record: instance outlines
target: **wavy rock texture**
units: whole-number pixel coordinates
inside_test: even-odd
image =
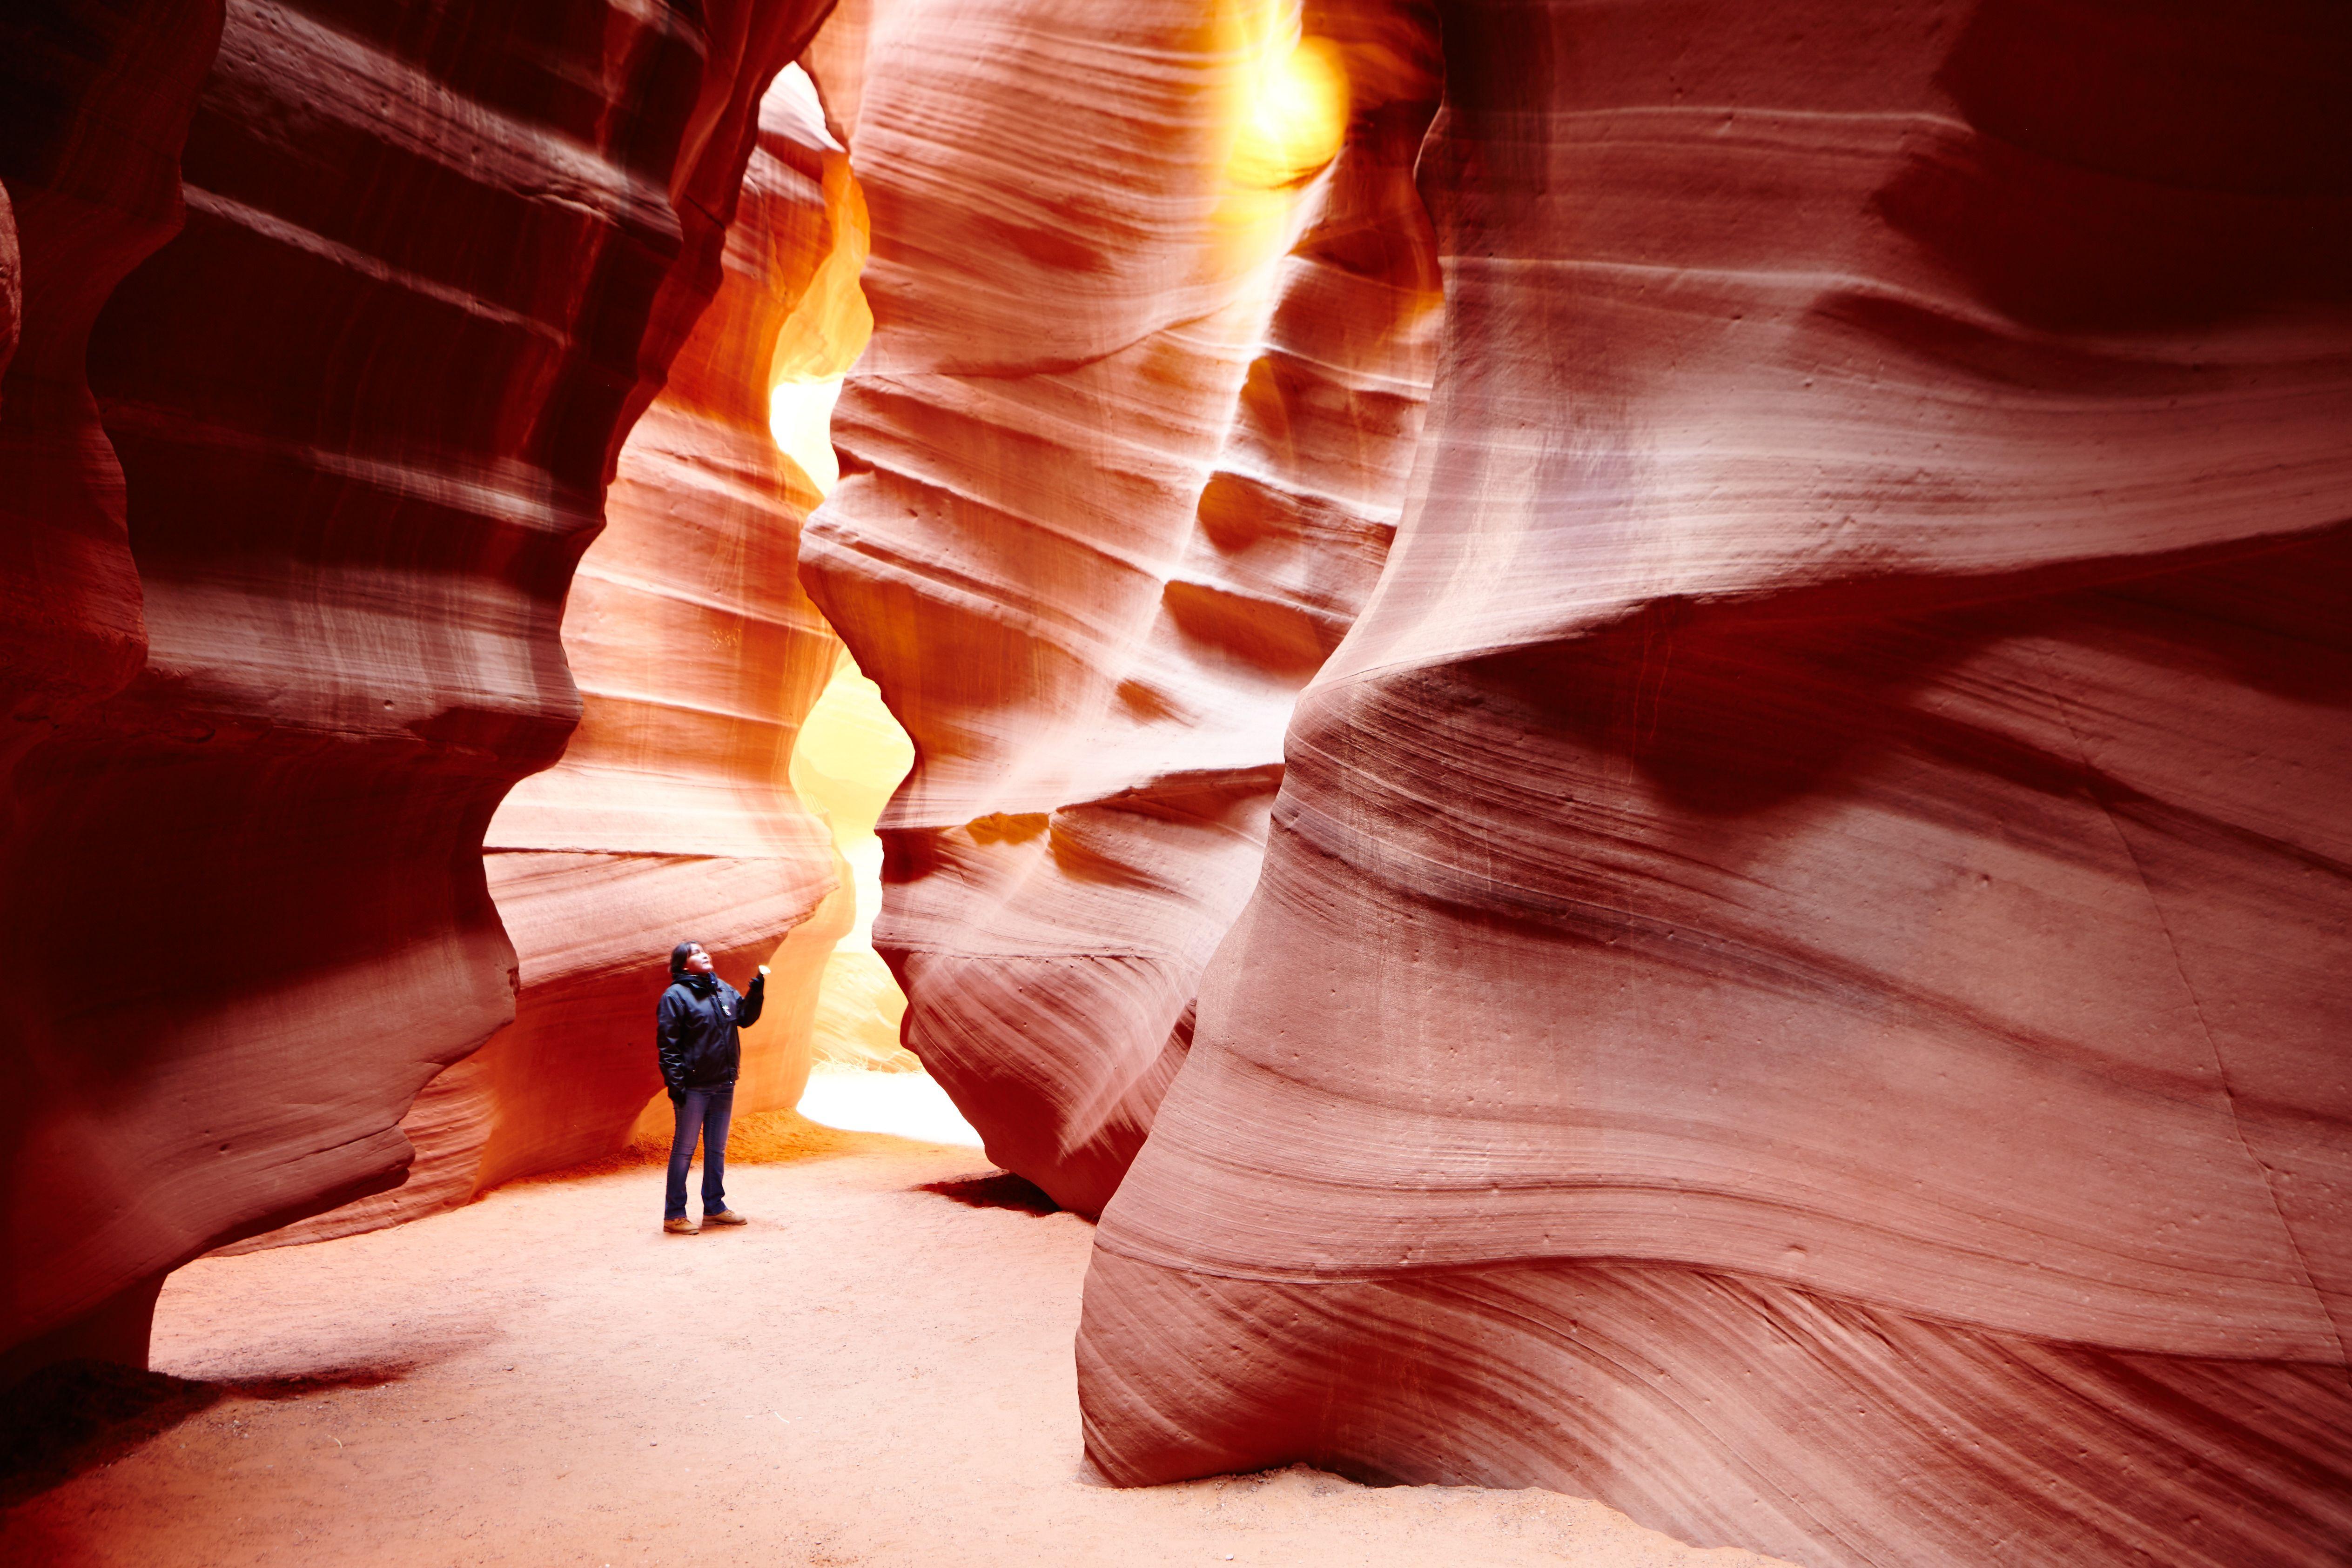
[[[845,478],[811,523],[803,569],[813,593],[915,741],[918,767],[884,817],[886,902],[873,938],[908,993],[905,1039],[986,1139],[990,1155],[1079,1211],[1097,1210],[1117,1185],[1183,1053],[1197,975],[1255,877],[1289,705],[1370,589],[1391,531],[1433,351],[1434,250],[1409,172],[1435,89],[1428,43],[1412,21],[1374,11],[1295,51],[1296,15],[1273,7],[1107,6],[1035,0],[988,8],[913,0],[873,18],[854,143],[873,214],[875,341],[835,417]]]
[[[720,287],[622,449],[602,532],[582,559],[563,610],[563,651],[581,693],[582,716],[559,765],[520,783],[500,806],[486,835],[488,885],[520,958],[516,1020],[425,1087],[402,1124],[419,1153],[403,1186],[245,1245],[282,1244],[369,1229],[461,1203],[498,1182],[616,1152],[652,1099],[667,1120],[652,1051],[651,1019],[676,940],[703,940],[733,983],[748,985],[753,965],[774,962],[763,1020],[748,1031],[738,1112],[792,1106],[806,1077],[812,1014],[829,948],[849,925],[849,896],[825,828],[799,805],[783,776],[797,732],[840,649],[796,584],[798,527],[819,496],[768,433],[770,363],[854,213],[846,166],[805,75],[787,71],[769,89],[725,249]]]
[[[1,863],[14,862],[44,824],[13,790],[16,764],[80,710],[122,688],[140,668],[147,637],[125,523],[121,469],[100,420],[83,364],[91,325],[119,280],[175,232],[181,221],[179,160],[199,86],[220,35],[220,6],[200,4],[47,6],[0,21],[0,697],[11,721],[0,736]],[[21,1253],[11,1248],[0,1300],[0,1385],[44,1360],[68,1355],[141,1356],[159,1279],[102,1279],[73,1314],[43,1310],[38,1287],[18,1281]],[[19,1042],[48,1009],[54,979],[0,1002],[9,1044],[0,1055],[0,1146],[21,1151],[53,1133],[40,1074]],[[54,934],[40,946],[54,957],[61,947]]]
[[[140,591],[124,528],[121,474],[89,392],[83,364],[90,326],[121,277],[173,234],[181,222],[179,154],[222,21],[217,3],[37,6],[0,24],[0,185],[9,210],[5,379],[0,385],[0,694],[13,720],[0,744],[3,769],[64,717],[129,682],[145,650]]]
[[[0,1343],[15,1344],[130,1303],[126,1350],[144,1343],[137,1300],[195,1253],[397,1184],[411,1156],[397,1124],[418,1087],[511,1018],[515,958],[485,888],[478,846],[493,809],[515,779],[555,760],[579,711],[556,635],[563,594],[625,434],[710,294],[761,91],[812,31],[814,8],[470,8],[242,0],[231,6],[185,141],[186,229],[116,288],[90,340],[89,371],[122,469],[148,645],[127,685],[50,731],[18,764],[5,879],[8,1283]],[[165,83],[204,68],[195,27],[141,71]],[[169,206],[168,189],[125,208],[136,233]]]
[[[2339,260],[2352,231],[2352,41],[2339,9],[2285,3],[2219,10],[1990,0],[1979,6],[1442,5],[1448,99],[1422,169],[1447,260],[1446,335],[1412,499],[1377,595],[1298,705],[1261,883],[1204,978],[1192,1055],[1099,1230],[1078,1349],[1089,1452],[1123,1483],[1298,1461],[1400,1479],[1545,1485],[1597,1495],[1659,1530],[1810,1564],[2328,1564],[2352,1552],[2352,1092],[2343,1072],[2352,856],[2342,812],[2352,761],[2352,298]]]

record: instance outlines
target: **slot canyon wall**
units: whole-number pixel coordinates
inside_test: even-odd
[[[1758,1548],[1811,1567],[2334,1564],[2352,1552],[2352,1083],[2347,1083],[2352,720],[2352,26],[2319,0],[1891,3],[882,0],[814,37],[824,7],[68,4],[0,24],[0,1378],[72,1353],[139,1359],[160,1278],[205,1249],[386,1224],[619,1143],[654,1090],[643,1018],[670,936],[694,925],[735,975],[781,942],[776,1018],[746,1103],[787,1103],[804,1070],[815,978],[845,920],[839,857],[784,786],[787,752],[844,640],[916,742],[918,766],[879,821],[888,896],[872,940],[908,990],[905,1036],[1005,1164],[1100,1223],[1076,1353],[1088,1454],[1125,1485],[1303,1461],[1371,1479],[1559,1487],[1695,1542]],[[821,117],[770,79],[805,52],[850,136],[871,212],[874,341],[836,415],[844,479],[793,540],[814,491],[769,441],[768,379],[834,375],[856,353],[856,190]]]
[[[88,1174],[65,1215],[44,1213],[44,1204],[79,1178],[67,1163],[84,1155],[80,1082],[118,1102],[104,1059],[58,1048],[53,1024],[68,1036],[90,1020],[58,1016],[61,974],[95,971],[89,933],[41,932],[29,951],[16,915],[26,893],[16,871],[43,825],[42,811],[16,788],[21,765],[37,770],[42,742],[132,680],[147,651],[140,580],[127,543],[122,471],[100,422],[84,363],[91,327],[116,284],[179,228],[183,217],[178,156],[223,25],[217,3],[29,7],[0,19],[0,296],[6,302],[0,331],[0,695],[9,719],[0,743],[0,920],[9,926],[0,1010],[0,1160],[7,1186],[0,1219],[0,1386],[40,1361],[78,1354],[143,1360],[148,1311],[165,1266],[119,1242],[92,1249],[80,1229],[127,1207],[104,1171]],[[79,1010],[100,1016],[126,998],[90,995]],[[70,1273],[63,1281],[40,1277],[63,1259]],[[96,1188],[104,1200],[94,1213],[80,1204]]]
[[[583,710],[559,764],[520,783],[499,806],[485,835],[488,889],[520,961],[515,1020],[426,1084],[401,1124],[418,1152],[403,1186],[247,1243],[246,1248],[311,1240],[394,1223],[461,1203],[504,1180],[615,1153],[650,1106],[668,1121],[651,1049],[651,1017],[673,943],[690,936],[705,942],[730,983],[748,987],[754,966],[773,960],[761,1021],[746,1031],[737,1113],[793,1106],[806,1078],[812,1018],[833,942],[850,926],[851,895],[826,828],[800,805],[785,775],[801,722],[831,675],[839,646],[797,585],[798,528],[819,494],[769,434],[770,367],[778,358],[838,374],[862,346],[856,290],[824,287],[843,267],[853,280],[865,240],[855,185],[806,75],[788,70],[768,90],[724,249],[719,287],[621,450],[601,532],[572,575],[561,635]]]
[[[1129,1484],[1305,1460],[1380,1479],[1547,1485],[1601,1497],[1662,1530],[1816,1564],[2336,1563],[2352,1543],[2345,1023],[2347,584],[2352,363],[2345,282],[2352,55],[2337,12],[2285,0],[2237,12],[1994,0],[1966,5],[1470,5],[1304,14],[1353,74],[1351,26],[1443,37],[1445,107],[1417,165],[1445,276],[1444,344],[1429,419],[1365,417],[1372,385],[1409,406],[1427,261],[1402,209],[1356,225],[1386,239],[1326,268],[1318,229],[1362,165],[1413,170],[1362,120],[1383,89],[1356,74],[1347,152],[1287,209],[1289,259],[1266,270],[1216,222],[1251,131],[1251,48],[1171,11],[895,5],[875,21],[856,144],[874,207],[876,345],[842,402],[845,482],[810,526],[810,587],[918,740],[919,766],[884,818],[889,896],[875,937],[908,987],[908,1038],[1007,1165],[1102,1219],[1078,1351],[1090,1454]],[[1366,605],[1406,461],[1416,464],[1401,535]],[[1007,151],[1045,139],[1067,155],[1039,168]]]
[[[1755,1547],[1807,1565],[2326,1564],[2352,1552],[2352,1098],[2344,1031],[2352,1016],[2352,31],[2341,8],[2285,1],[2225,8],[2019,0],[1954,5],[1445,3],[1445,103],[1420,168],[1445,262],[1444,340],[1410,501],[1378,591],[1299,702],[1256,892],[1202,977],[1192,1049],[1097,1233],[1078,1349],[1089,1453],[1128,1484],[1302,1461],[1388,1479],[1544,1485],[1596,1496],[1685,1541]]]
[[[1410,175],[1437,86],[1425,18],[1412,7],[1329,7],[1310,16],[1311,47],[1292,50],[1296,19],[1274,6],[898,0],[872,17],[854,146],[872,215],[874,340],[835,414],[845,478],[809,526],[803,570],[812,592],[915,741],[918,765],[884,815],[886,904],[873,937],[908,992],[905,1039],[984,1137],[991,1155],[1078,1211],[1095,1212],[1116,1186],[1184,1051],[1198,974],[1254,881],[1291,702],[1370,592],[1392,529],[1435,349],[1434,243]]]
[[[493,810],[516,779],[555,762],[580,711],[557,635],[571,570],[597,528],[620,447],[712,293],[761,93],[813,33],[823,5],[442,7],[238,0],[231,5],[41,6],[9,21],[6,181],[22,243],[24,324],[0,402],[13,770],[0,871],[5,912],[6,1263],[0,1334],[13,1371],[76,1352],[139,1360],[162,1275],[194,1255],[399,1184],[412,1154],[398,1124],[418,1088],[513,1019],[516,957],[491,904],[479,850]]]

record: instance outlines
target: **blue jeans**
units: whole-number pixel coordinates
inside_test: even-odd
[[[730,1083],[713,1088],[687,1090],[675,1106],[675,1133],[667,1176],[665,1220],[687,1217],[687,1176],[698,1134],[704,1150],[701,1197],[705,1216],[724,1211],[727,1206],[723,1189],[724,1153],[730,1121],[734,1084]]]

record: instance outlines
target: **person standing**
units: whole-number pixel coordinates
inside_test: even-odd
[[[761,1013],[768,967],[761,965],[747,993],[739,993],[717,976],[712,959],[698,942],[677,943],[669,960],[673,983],[664,991],[656,1009],[656,1050],[661,1074],[675,1111],[675,1134],[668,1168],[663,1228],[668,1234],[697,1235],[700,1228],[687,1217],[687,1175],[698,1137],[705,1154],[701,1191],[704,1223],[725,1226],[745,1225],[746,1218],[728,1208],[723,1189],[725,1151],[740,1052],[739,1028],[755,1023]]]

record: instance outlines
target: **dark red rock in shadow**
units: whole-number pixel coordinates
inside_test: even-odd
[[[121,468],[87,382],[84,360],[91,326],[116,284],[180,226],[179,152],[222,26],[218,4],[201,3],[65,6],[26,12],[0,25],[0,181],[9,204],[10,307],[0,389],[0,698],[10,720],[0,738],[0,782],[11,808],[0,822],[0,855],[14,859],[44,828],[38,814],[18,806],[14,787],[17,762],[90,704],[119,691],[141,667],[146,643],[140,584],[127,540]],[[40,1216],[15,1213],[16,1193],[38,1191],[41,1176],[12,1175],[5,1285],[0,1301],[0,1385],[31,1366],[79,1356],[142,1359],[162,1270],[100,1271],[62,1313],[19,1271],[38,1267],[42,1246],[16,1247],[16,1235],[40,1229]],[[58,1107],[20,1048],[0,1048],[0,1141],[16,1171],[47,1157]],[[38,933],[22,971],[33,988],[0,998],[0,1027],[13,1041],[48,1024],[61,983],[46,966],[86,967],[61,933]]]
[[[997,1172],[987,1175],[925,1184],[919,1188],[971,1207],[1018,1210],[1040,1218],[1063,1211],[1049,1195],[1026,1179],[1009,1172]]]

